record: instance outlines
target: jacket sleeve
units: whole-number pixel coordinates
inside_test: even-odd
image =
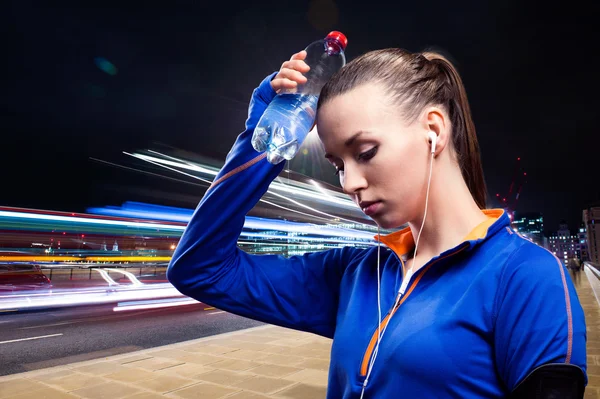
[[[496,368],[509,393],[535,369],[543,365],[552,364],[571,364],[579,367],[586,373],[586,327],[584,313],[573,284],[568,272],[558,259],[549,252],[534,245],[523,245],[513,255],[506,265],[501,278],[495,306],[495,336]]]
[[[340,282],[346,266],[356,249],[352,248],[336,249],[287,258],[282,256],[248,254],[237,247],[237,241],[245,221],[245,216],[255,205],[267,190],[271,182],[281,171],[285,163],[273,165],[267,161],[265,155],[255,151],[250,143],[253,131],[260,117],[275,94],[269,83],[274,75],[269,75],[255,90],[252,97],[245,131],[240,134],[226,158],[225,164],[200,202],[182,236],[167,271],[168,280],[182,293],[210,305],[235,314],[269,323],[332,337],[334,332],[338,303]]]

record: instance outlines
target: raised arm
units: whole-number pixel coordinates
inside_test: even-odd
[[[359,250],[354,248],[337,249],[288,258],[272,255],[250,255],[237,248],[237,241],[242,229],[246,215],[255,205],[267,190],[271,182],[282,170],[284,163],[273,165],[267,162],[265,155],[255,151],[251,144],[253,130],[265,109],[276,94],[273,82],[289,87],[291,80],[304,78],[288,72],[282,74],[283,68],[279,73],[268,76],[253,93],[245,131],[239,135],[227,157],[225,164],[200,202],[179,243],[168,269],[167,275],[170,282],[185,295],[232,313],[274,324],[332,337],[335,328],[340,282],[346,267]]]

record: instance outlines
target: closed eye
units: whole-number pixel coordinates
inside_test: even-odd
[[[371,149],[360,154],[359,153],[358,160],[365,161],[369,160],[374,157],[377,152],[378,148],[377,146],[376,146]]]
[[[367,161],[371,159],[376,155],[378,149],[377,145],[369,150],[362,153],[357,156],[359,157],[357,157],[359,161]],[[334,166],[336,169],[335,175],[338,175],[344,171],[344,169],[334,164]]]

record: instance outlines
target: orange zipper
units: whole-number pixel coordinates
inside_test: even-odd
[[[435,260],[425,267],[423,270],[411,285],[410,287],[396,307],[391,310],[381,323],[381,330],[384,330],[390,319],[409,296],[415,288],[420,280],[430,268],[434,264],[441,260],[457,254],[468,246],[467,244],[458,249],[454,252],[446,255]],[[377,342],[379,326],[377,327],[374,332],[362,360],[360,371],[360,376],[365,377],[367,373],[369,361],[370,360]],[[404,275],[404,263],[402,262],[403,273]]]

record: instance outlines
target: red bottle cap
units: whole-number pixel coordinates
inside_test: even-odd
[[[347,45],[348,40],[344,34],[338,31],[331,31],[326,37],[326,39],[333,39],[338,41],[342,47],[343,50],[345,50]]]

